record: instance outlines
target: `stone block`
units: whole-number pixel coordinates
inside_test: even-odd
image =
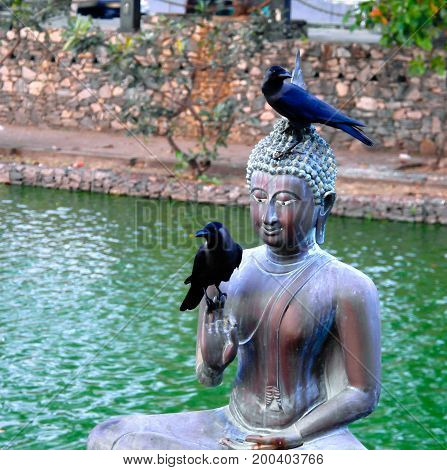
[[[80,101],[86,100],[92,98],[93,94],[93,91],[88,88],[84,88],[79,94],[78,92],[77,99]]]
[[[4,81],[3,84],[2,90],[6,93],[12,93],[14,89],[13,86],[13,82],[11,81]]]
[[[90,107],[93,113],[96,113],[94,114],[101,112],[103,108],[100,104],[95,102],[90,105]]]
[[[92,172],[88,171],[84,171],[86,172],[79,173],[80,180],[78,184],[78,188],[77,189],[85,191],[90,191],[92,190],[93,178]]]
[[[61,185],[65,178],[66,174],[65,170],[61,168],[56,168],[54,171],[54,179],[56,186],[58,186],[59,187]]]
[[[417,86],[414,86],[410,87],[406,94],[405,93],[404,99],[412,102],[420,100],[422,96],[420,91]]]
[[[441,121],[439,117],[435,115],[432,120],[432,127],[431,132],[434,134],[440,133],[442,130]]]
[[[422,119],[422,112],[417,110],[413,111],[409,111],[407,112],[407,116],[409,119],[418,120]]]
[[[93,121],[90,117],[86,116],[85,117],[81,119],[80,124],[81,127],[84,128],[90,129],[94,129],[95,126]]]
[[[112,96],[112,92],[111,88],[108,84],[104,84],[99,90],[99,96],[104,99],[110,99]]]
[[[72,90],[68,89],[58,89],[56,90],[56,94],[58,97],[65,98],[70,98],[74,96],[74,92]]]
[[[336,57],[350,58],[352,55],[351,53],[347,48],[343,47],[338,47],[336,51]]]
[[[43,89],[45,84],[42,82],[38,81],[34,81],[30,83],[28,89],[29,93],[34,96],[39,96],[41,93]]]
[[[419,152],[423,155],[435,155],[437,150],[437,148],[436,143],[429,139],[423,139],[420,144],[419,147]]]
[[[9,176],[11,184],[22,184],[23,180],[23,175],[21,170],[22,169],[17,166],[12,166],[10,170]]]
[[[76,128],[78,124],[76,120],[72,119],[61,119],[61,122],[62,126],[69,128]]]
[[[335,86],[336,88],[337,95],[340,97],[346,97],[349,91],[349,84],[346,82],[342,82],[338,81]]]
[[[122,87],[118,86],[113,89],[113,97],[119,97],[123,95],[124,93],[124,89]]]
[[[30,82],[34,81],[37,75],[37,73],[29,68],[25,66],[23,66],[22,69],[22,76],[25,81]]]
[[[162,194],[165,188],[166,184],[167,183],[162,180],[158,181],[147,181],[146,186],[146,191],[150,197],[157,198]]]
[[[356,104],[357,108],[368,111],[374,111],[376,110],[378,106],[377,104],[377,100],[373,98],[365,96],[362,96],[357,102]]]
[[[0,183],[5,184],[9,184],[11,183],[10,174],[10,168],[8,164],[0,164]]]
[[[28,115],[24,110],[19,108],[20,109],[15,110],[14,113],[14,122],[21,125],[26,124],[29,122]]]
[[[270,111],[264,111],[266,112],[262,113],[260,117],[261,121],[271,121],[276,118],[275,117],[274,113]]]

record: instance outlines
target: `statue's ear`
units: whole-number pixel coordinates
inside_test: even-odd
[[[325,228],[328,217],[330,213],[335,202],[336,196],[335,192],[331,191],[325,193],[323,198],[323,202],[321,206],[320,211],[318,215],[316,226],[316,240],[319,245],[323,244],[325,239]]]

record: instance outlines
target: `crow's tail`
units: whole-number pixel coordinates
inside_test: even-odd
[[[347,124],[337,123],[335,127],[336,127],[340,129],[349,134],[363,143],[368,146],[373,146],[374,142],[367,136],[365,134],[355,127],[351,125]]]
[[[191,285],[191,286],[180,308],[180,311],[191,310],[195,309],[199,305],[201,300],[204,295],[203,287],[198,287]]]

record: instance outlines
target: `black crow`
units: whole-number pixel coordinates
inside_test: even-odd
[[[208,297],[206,290],[208,286],[215,285],[219,293],[219,297],[218,301],[222,303],[227,295],[220,291],[219,286],[221,282],[225,282],[229,280],[234,270],[239,267],[242,257],[242,248],[231,237],[229,232],[225,226],[219,222],[210,222],[202,229],[196,232],[195,237],[205,237],[205,243],[201,245],[195,257],[193,267],[192,274],[185,280],[185,284],[192,284],[180,308],[181,311],[187,310],[191,310],[197,307],[205,294],[208,307],[211,309],[215,306],[213,300]]]
[[[272,66],[266,72],[262,86],[262,91],[267,101],[273,109],[283,116],[287,118],[292,126],[297,129],[301,129],[308,126],[313,123],[318,123],[327,125],[335,128],[340,129],[369,146],[373,146],[373,141],[357,128],[366,126],[363,122],[351,118],[347,116],[340,111],[306,91],[300,67],[299,52],[297,55],[297,64],[295,68],[293,76],[285,69],[279,66]],[[293,78],[291,84],[284,81],[289,78]]]

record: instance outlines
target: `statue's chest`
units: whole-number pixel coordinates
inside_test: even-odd
[[[270,348],[278,348],[279,338],[282,349],[297,349],[305,343],[314,342],[327,327],[332,318],[331,311],[332,311],[329,292],[324,289],[324,283],[319,282],[309,283],[303,286],[298,282],[291,283],[288,275],[264,276],[251,277],[248,284],[243,286],[240,293],[237,318],[238,327],[241,342],[249,340],[262,343]]]

